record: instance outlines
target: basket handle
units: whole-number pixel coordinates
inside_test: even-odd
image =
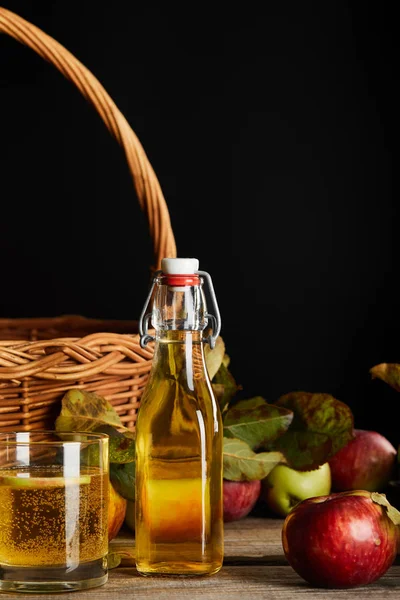
[[[92,104],[99,114],[110,132],[123,148],[141,208],[146,214],[153,243],[155,263],[153,270],[160,269],[162,257],[176,257],[176,246],[167,205],[157,178],[141,144],[127,121],[103,87],[88,69],[57,41],[29,22],[7,9],[0,7],[0,33],[6,33],[32,49],[43,58],[54,65],[68,80],[75,84],[85,98]]]

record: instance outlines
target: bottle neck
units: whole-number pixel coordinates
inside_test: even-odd
[[[156,331],[156,342],[164,343],[191,344],[199,343],[203,341],[203,332],[195,330],[163,330],[161,329]]]
[[[206,303],[202,287],[203,281],[199,278],[199,284],[178,286],[166,283],[165,279],[162,275],[156,282],[151,321],[157,335],[164,331],[179,331],[202,332],[208,324]]]

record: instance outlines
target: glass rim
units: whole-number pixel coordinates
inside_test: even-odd
[[[0,446],[8,446],[12,445],[19,446],[26,445],[32,446],[47,445],[45,446],[53,445],[74,444],[78,443],[93,444],[107,440],[111,437],[107,434],[98,432],[96,433],[84,431],[70,431],[66,432],[53,430],[34,430],[30,431],[18,431],[0,432]],[[73,439],[42,439],[38,440],[30,439],[31,435],[55,436],[59,435],[70,436],[85,436],[86,439],[75,440]],[[27,436],[27,439],[16,440],[16,436]]]

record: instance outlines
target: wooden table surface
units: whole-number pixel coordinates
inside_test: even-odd
[[[284,520],[248,517],[239,521],[225,524],[225,555],[223,567],[219,573],[210,577],[187,578],[143,577],[137,574],[133,559],[124,559],[120,566],[109,571],[109,580],[105,585],[91,590],[53,595],[0,593],[0,598],[45,598],[95,600],[139,600],[153,598],[159,600],[224,600],[256,600],[260,598],[271,600],[284,600],[302,596],[308,600],[342,599],[347,598],[364,600],[382,598],[396,598],[400,600],[400,554],[395,563],[380,580],[367,586],[342,590],[331,590],[312,588],[297,575],[287,562],[281,546],[281,527]],[[132,556],[134,552],[134,536],[125,528],[111,544],[110,552],[127,549]]]

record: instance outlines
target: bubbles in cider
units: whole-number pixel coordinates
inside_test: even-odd
[[[108,475],[94,467],[82,467],[78,477],[64,477],[62,466],[40,466],[42,467],[0,468],[0,564],[31,567],[49,565],[54,566],[58,565],[74,568],[80,563],[98,559],[106,555],[108,542],[107,535],[108,501]]]

